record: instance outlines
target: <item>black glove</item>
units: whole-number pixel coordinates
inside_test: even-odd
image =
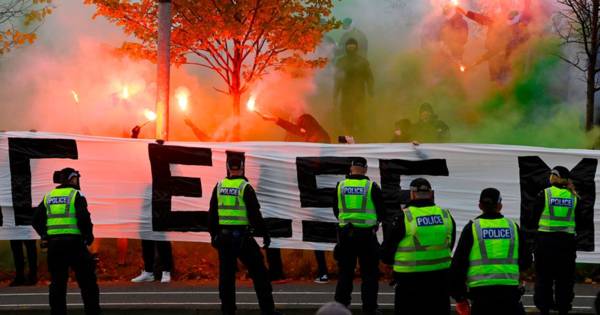
[[[265,249],[269,248],[270,244],[271,244],[271,240],[270,236],[266,235],[264,236],[263,237],[263,248]]]
[[[94,237],[92,236],[87,237],[84,241],[84,245],[86,246],[88,246],[92,245],[93,241],[94,241]]]
[[[218,236],[211,236],[211,246],[216,249],[220,248],[219,247],[219,240]]]

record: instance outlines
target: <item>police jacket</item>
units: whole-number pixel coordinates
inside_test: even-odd
[[[77,225],[82,235],[70,235],[48,236],[47,231],[47,210],[43,201],[39,204],[34,213],[32,225],[33,227],[43,240],[62,239],[67,239],[82,238],[82,239],[86,245],[91,245],[94,239],[93,228],[89,211],[88,211],[86,198],[79,191],[75,196],[75,212],[77,220]],[[61,185],[56,188],[71,188],[79,190],[79,186],[69,185]]]
[[[392,265],[394,264],[394,258],[399,242],[406,236],[406,229],[403,210],[391,220],[385,223],[384,232],[384,240],[381,249],[381,259],[385,264]],[[406,206],[406,208],[411,207],[426,207],[435,206],[434,201],[424,200],[418,200],[416,201],[410,201]],[[454,218],[450,215],[453,225],[453,229],[450,244],[450,249],[454,248],[456,236],[456,224]]]
[[[540,219],[544,210],[545,206],[545,190],[541,190],[536,197],[533,208],[533,212],[531,224],[532,224],[532,229],[537,231]],[[582,202],[577,202],[576,206],[574,210],[575,218],[575,226],[576,232],[578,226],[583,226],[576,223],[583,217],[580,215]],[[558,188],[565,189],[565,185],[555,184],[553,186]],[[546,232],[547,234],[560,235],[565,235],[565,233]]]
[[[246,206],[247,214],[250,228],[251,228],[254,235],[259,236],[268,236],[268,232],[264,220],[260,211],[260,205],[256,195],[256,193],[252,186],[249,183],[244,190],[243,200]],[[218,204],[217,184],[214,188],[211,197],[208,218],[209,225],[208,227],[211,237],[217,236],[222,229],[240,229],[240,226],[225,226],[219,225]],[[243,179],[249,181],[245,176],[228,176],[227,179]]]
[[[469,258],[474,242],[472,229],[473,221],[470,221],[463,229],[457,246],[453,256],[450,271],[450,291],[451,295],[454,299],[459,301],[465,299],[467,294],[467,274],[470,262]],[[524,234],[518,228],[517,232],[519,241],[519,254],[518,263],[521,271],[528,269],[531,264],[531,257],[527,250],[524,238]],[[477,217],[485,219],[497,219],[505,217],[498,212],[493,214],[483,214]],[[483,288],[471,288],[472,293],[478,290],[485,290],[491,287],[485,287]]]
[[[381,222],[385,219],[386,212],[385,209],[386,209],[383,200],[381,188],[376,184],[378,183],[373,182],[371,193],[372,198],[373,202],[376,212],[378,221]],[[339,183],[335,187],[334,194],[333,211],[336,218],[340,217],[339,216],[339,210],[338,206],[339,202],[338,197],[338,189]],[[369,177],[362,175],[349,175],[345,178],[350,179],[364,180],[365,179],[369,180]]]

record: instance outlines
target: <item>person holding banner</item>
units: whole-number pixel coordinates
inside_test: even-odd
[[[499,191],[494,188],[486,188],[481,192],[479,206],[483,213],[465,226],[460,237],[451,265],[451,294],[457,302],[457,313],[462,314],[469,314],[470,306],[467,297],[472,301],[471,315],[520,315],[525,313],[521,300],[522,292],[519,281],[520,273],[528,268],[531,262],[530,256],[527,252],[523,236],[517,224],[501,214],[502,204],[502,199]]]
[[[66,293],[70,267],[74,270],[80,289],[86,315],[95,315],[100,314],[99,293],[95,271],[95,263],[87,247],[94,241],[93,226],[87,206],[87,202],[80,190],[80,173],[72,168],[66,168],[54,173],[54,182],[60,184],[46,195],[34,214],[32,225],[48,249],[47,254],[48,267],[51,277],[51,282],[49,290],[49,301],[52,315],[67,315]]]
[[[395,287],[395,313],[410,315],[425,314],[450,315],[450,299],[446,284],[451,260],[451,253],[455,240],[455,222],[449,211],[441,208],[434,203],[434,192],[429,182],[423,178],[417,178],[410,183],[410,201],[399,217],[394,219],[398,224],[394,224],[391,238],[386,241],[387,247],[395,247],[381,252],[394,253],[383,259],[385,263],[393,264]],[[440,284],[431,287],[431,282]]]
[[[244,175],[243,159],[235,157],[227,161],[228,176],[217,184],[213,190],[209,210],[209,232],[211,236],[211,244],[219,253],[219,291],[222,313],[226,315],[235,314],[236,310],[235,287],[235,276],[238,258],[247,267],[249,274],[253,281],[262,314],[268,315],[278,314],[275,310],[271,284],[268,277],[268,272],[264,262],[263,256],[257,243],[254,239],[253,235],[263,236],[263,245],[266,249],[270,244],[270,237],[260,211],[260,205],[254,190]]]
[[[377,302],[379,270],[379,245],[376,234],[379,224],[385,217],[385,208],[380,187],[366,176],[367,170],[367,159],[360,158],[353,158],[348,176],[337,184],[333,208],[334,214],[339,221],[338,232],[338,242],[334,250],[334,258],[338,261],[339,276],[334,300],[348,307],[351,302],[351,296],[353,288],[353,281],[357,259],[359,262],[362,281],[361,292],[363,314],[380,314]]]
[[[571,309],[574,296],[575,268],[576,258],[576,218],[579,212],[578,201],[578,195],[570,179],[570,173],[568,169],[562,166],[556,166],[551,171],[549,179],[551,186],[538,194],[534,208],[535,223],[539,221],[538,225],[534,255],[536,274],[536,279],[534,297],[534,302],[541,314],[549,314],[551,309],[556,309],[561,314],[568,314]]]

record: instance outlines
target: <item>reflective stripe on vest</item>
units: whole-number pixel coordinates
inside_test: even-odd
[[[350,223],[359,228],[368,228],[377,225],[377,216],[371,195],[373,183],[369,180],[365,179],[360,180],[354,179],[346,179],[339,183],[337,192],[338,198],[338,205],[339,213],[338,217],[340,226],[342,227]]]
[[[247,209],[243,197],[245,188],[248,183],[243,179],[225,179],[218,183],[217,188],[218,211],[219,221],[219,225],[248,225],[249,223],[247,213]]]
[[[46,220],[47,232],[49,236],[70,234],[68,235],[80,235],[81,233],[77,224],[75,205],[75,197],[78,191],[72,188],[56,188],[47,194],[44,198],[44,205],[46,209],[47,221]]]
[[[567,189],[552,186],[544,190],[545,200],[545,206],[539,221],[538,231],[545,232],[563,232],[571,234],[575,234],[575,219],[574,210],[577,204],[577,200],[573,193]]]
[[[422,272],[446,269],[450,267],[451,257],[451,253],[450,244],[452,236],[453,226],[452,220],[448,211],[437,206],[432,206],[428,207],[410,207],[404,210],[405,218],[406,236],[399,242],[395,256],[394,271],[399,273]]]
[[[467,284],[469,288],[476,287],[498,285],[519,285],[518,244],[518,237],[516,224],[507,218],[491,219],[474,219],[472,226],[473,240],[473,246],[469,258],[470,262],[467,274]]]

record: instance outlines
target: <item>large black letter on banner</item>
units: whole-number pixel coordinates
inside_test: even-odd
[[[400,211],[401,204],[406,204],[409,200],[409,190],[401,190],[401,175],[419,175],[442,176],[449,176],[449,171],[445,159],[436,159],[412,161],[408,160],[393,159],[391,160],[379,160],[379,164],[383,197],[385,201],[387,210],[391,212],[387,217],[392,217],[396,212]]]
[[[11,177],[12,199],[16,225],[30,225],[33,213],[31,190],[31,175],[30,160],[33,159],[63,158],[68,159],[78,159],[78,154],[76,141],[71,139],[44,139],[22,138],[8,138],[9,154],[9,158]],[[50,177],[48,181],[53,180]]]
[[[583,158],[571,171],[571,175],[574,185],[579,196],[578,205],[579,211],[576,216],[577,248],[581,251],[594,251],[595,244],[594,237],[594,208],[596,192],[594,180],[598,163],[596,159]],[[535,232],[534,227],[538,225],[534,220],[534,205],[537,194],[544,189],[550,186],[549,180],[550,168],[539,156],[524,156],[518,158],[519,164],[520,183],[521,193],[521,224],[529,236],[528,239],[533,240],[532,236]]]
[[[211,149],[163,145],[153,143],[149,145],[149,156],[151,164],[152,178],[152,219],[153,231],[208,231],[208,212],[204,211],[171,211],[171,196],[202,197],[202,187],[200,178],[183,177],[171,175],[170,164],[195,165],[212,166],[212,153]]]
[[[316,175],[348,175],[353,157],[297,157],[296,161],[298,184],[300,196],[301,207],[305,208],[309,207],[320,208],[332,208],[334,200],[335,187],[317,188]],[[330,222],[322,222],[306,220],[302,222],[303,226],[303,241],[310,242],[336,243],[336,236],[337,224]]]

